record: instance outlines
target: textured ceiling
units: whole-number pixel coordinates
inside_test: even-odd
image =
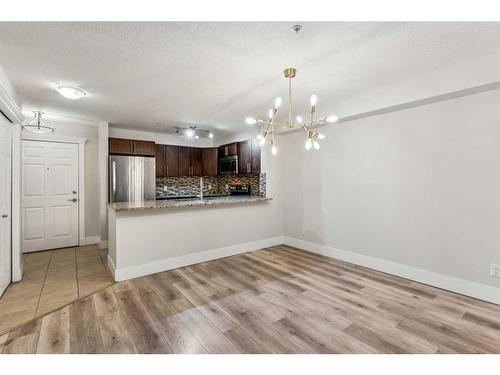
[[[265,115],[275,96],[286,96],[287,84],[281,73],[286,66],[294,66],[299,70],[295,81],[294,102],[298,110],[307,111],[308,96],[314,93],[320,97],[319,105],[334,109],[336,102],[360,93],[460,61],[468,60],[500,50],[500,23],[358,23],[354,22],[307,23],[297,36],[291,29],[292,23],[180,23],[176,22],[162,23],[12,23],[0,22],[0,63],[8,73],[25,107],[84,119],[106,121],[124,127],[152,130],[161,130],[181,124],[192,124],[227,132],[237,131],[246,127],[244,120],[247,115]],[[88,97],[77,101],[66,100],[52,89],[60,82],[80,85],[88,91]]]

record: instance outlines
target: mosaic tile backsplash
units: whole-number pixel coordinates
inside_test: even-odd
[[[204,196],[215,195],[230,195],[228,185],[250,185],[250,190],[252,195],[266,196],[266,173],[260,174],[244,175],[225,175],[210,177],[203,177],[204,186],[203,191]],[[188,196],[195,196],[199,194],[200,182],[200,177],[184,176],[186,177],[160,177],[156,178],[156,194],[157,198],[166,198]]]

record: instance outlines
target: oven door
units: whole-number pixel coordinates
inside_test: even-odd
[[[236,156],[228,156],[230,157],[225,157],[220,159],[219,166],[219,173],[222,174],[237,174],[238,172],[238,157]]]

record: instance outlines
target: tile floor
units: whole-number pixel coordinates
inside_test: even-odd
[[[113,280],[105,264],[107,250],[99,251],[95,245],[86,246],[36,252],[23,255],[24,267],[24,273],[22,282],[11,284],[0,299],[0,334],[5,332],[21,324],[46,314],[112,284]]]

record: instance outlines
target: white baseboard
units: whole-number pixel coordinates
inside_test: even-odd
[[[107,249],[108,247],[108,241],[106,240],[100,240],[98,247],[100,249]]]
[[[111,258],[108,253],[107,260],[107,265],[112,275],[116,282],[120,280],[116,280],[115,274],[116,268]]]
[[[284,244],[322,255],[334,258],[402,277],[439,288],[447,290],[500,305],[500,288],[498,288],[425,270],[360,254],[294,238],[285,236],[284,239]]]
[[[189,254],[173,258],[164,259],[136,266],[131,266],[117,269],[111,260],[108,255],[108,264],[114,277],[115,281],[121,281],[164,271],[226,257],[243,253],[277,245],[285,243],[282,235],[275,237],[219,248]]]
[[[80,240],[80,246],[88,245],[97,244],[101,241],[100,240],[99,236],[90,236],[88,237],[81,237]]]

